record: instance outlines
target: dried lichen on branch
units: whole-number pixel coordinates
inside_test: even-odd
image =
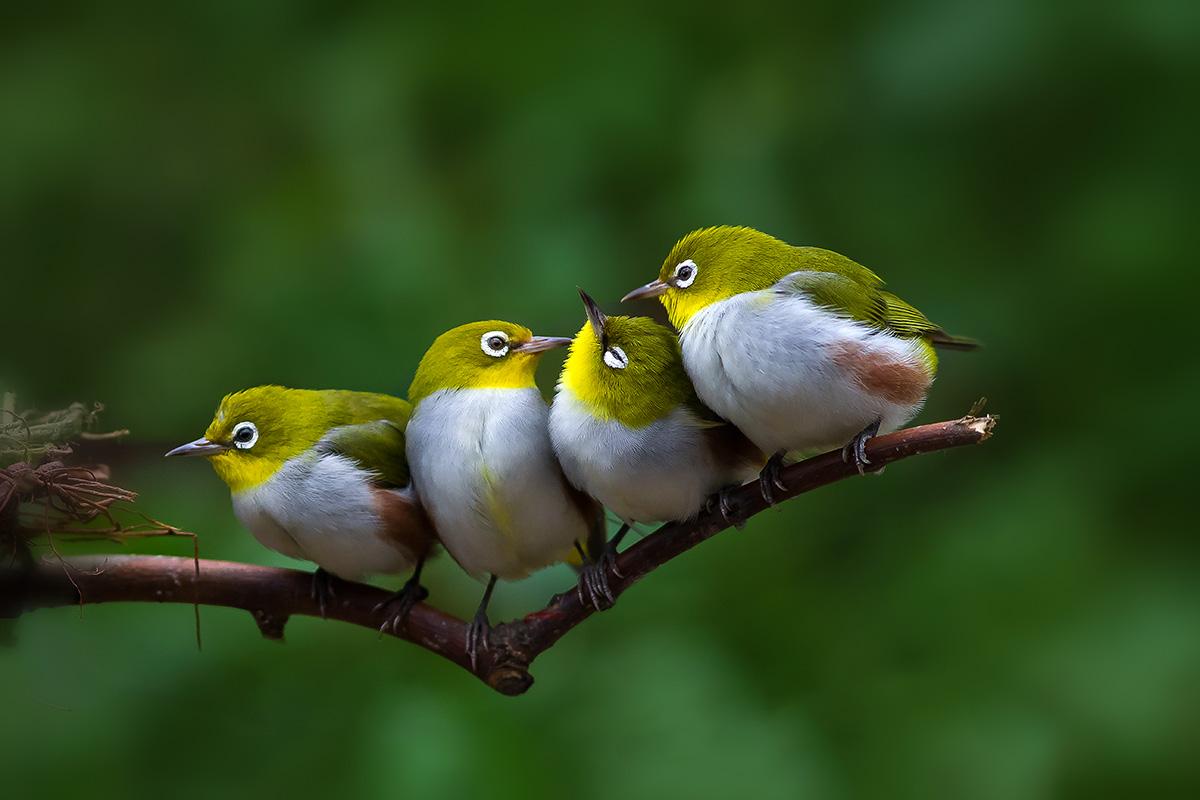
[[[106,467],[69,465],[62,461],[73,453],[72,442],[113,440],[129,435],[127,430],[96,432],[91,430],[104,407],[98,403],[89,408],[77,402],[65,409],[42,413],[30,411],[16,413],[14,395],[5,394],[0,409],[0,519],[6,522],[0,529],[0,535],[26,542],[37,537],[46,537],[52,547],[54,536],[119,539],[134,536],[183,533],[128,507],[137,497],[136,493],[112,484]],[[132,523],[122,521],[115,512],[137,517],[140,521]],[[101,517],[108,525],[94,524]]]
[[[317,604],[310,594],[311,581],[309,572],[203,560],[195,573],[190,559],[148,556],[117,556],[77,560],[77,588],[51,565],[37,565],[27,577],[20,597],[6,597],[14,589],[0,584],[0,606],[17,602],[28,608],[50,607],[78,603],[141,601],[199,603],[237,608],[251,612],[264,635],[279,638],[290,615],[319,615]],[[473,669],[465,649],[467,624],[427,604],[417,605],[396,635],[450,660],[505,695],[520,695],[533,684],[529,669],[535,658],[595,612],[582,603],[573,587],[555,596],[546,607],[493,629],[490,646]],[[616,596],[657,568],[732,525],[717,511],[687,522],[667,524],[619,554],[610,587]],[[996,418],[978,415],[980,406],[961,419],[914,427],[871,439],[866,446],[873,472],[898,460],[925,453],[984,442],[992,435]],[[844,461],[839,452],[830,452],[787,467],[781,475],[787,490],[776,497],[781,501],[839,480],[859,476],[855,466]],[[384,590],[360,584],[341,583],[334,603],[325,610],[328,618],[377,629],[386,613],[375,610],[389,595]],[[767,506],[754,483],[732,493],[743,521],[760,512]]]
[[[73,454],[72,442],[119,439],[129,433],[125,430],[97,433],[91,430],[103,408],[99,403],[88,408],[78,402],[65,409],[43,413],[29,411],[17,413],[13,395],[5,393],[0,410],[0,580],[5,587],[23,585],[33,561],[33,548],[44,545],[53,556],[53,562],[77,593],[82,606],[84,598],[77,579],[80,571],[63,557],[57,546],[58,541],[98,540],[121,541],[150,536],[177,535],[191,538],[195,569],[199,568],[198,544],[195,535],[172,527],[133,509],[137,494],[110,482],[106,467],[69,465],[60,460]],[[14,600],[0,591],[0,617],[15,615]]]

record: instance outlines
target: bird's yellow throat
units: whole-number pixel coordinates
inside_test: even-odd
[[[681,330],[697,313],[713,303],[723,299],[714,293],[701,291],[692,293],[675,290],[670,290],[660,298],[671,323],[677,330]]]
[[[234,495],[257,487],[269,480],[283,465],[284,461],[276,461],[268,458],[248,456],[243,453],[231,451],[208,457],[215,472],[229,487]]]
[[[485,389],[536,388],[535,373],[539,359],[537,355],[514,354],[490,364],[483,369],[475,368],[470,364],[452,359],[434,358],[427,356],[420,366],[409,391],[409,399],[415,405],[427,396],[444,389]]]

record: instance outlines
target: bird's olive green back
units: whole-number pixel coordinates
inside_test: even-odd
[[[928,336],[941,330],[918,310],[895,295],[883,290],[883,280],[868,268],[836,252],[815,247],[796,247],[752,228],[723,226],[693,231],[677,242],[661,267],[659,279],[670,283],[676,266],[689,259],[695,263],[696,275],[693,283],[685,288],[671,288],[661,297],[674,326],[681,327],[697,312],[708,305],[741,293],[769,289],[789,274],[798,273],[791,285],[818,304],[857,320],[904,337]]]
[[[314,390],[292,389],[279,386],[262,386],[226,395],[204,436],[211,441],[227,445],[232,448],[209,459],[219,476],[236,492],[258,485],[273,475],[284,462],[312,448],[334,428],[385,420],[402,430],[407,424],[412,406],[403,399],[382,394],[339,390]],[[234,449],[232,435],[236,424],[244,421],[253,422],[258,431],[258,439],[250,449]],[[403,441],[401,437],[399,456],[403,458]]]
[[[699,418],[711,417],[711,412],[703,410],[683,366],[675,333],[650,319],[641,317],[609,316],[604,323],[605,341],[601,342],[590,323],[585,323],[573,340],[559,382],[567,388],[598,418],[616,420],[630,428],[639,428],[666,417],[680,406],[686,406],[696,411]],[[604,363],[606,347],[619,347],[626,355],[627,365],[621,370]]]

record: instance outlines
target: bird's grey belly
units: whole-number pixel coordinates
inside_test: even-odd
[[[565,491],[564,479],[551,450],[547,428],[545,403],[535,389],[475,389],[455,392],[439,392],[422,400],[407,429],[408,453],[416,490],[433,520],[440,540],[459,564],[472,575],[495,574],[507,579],[519,579],[539,568],[564,560],[576,541],[587,538],[586,520]]]
[[[893,346],[858,325],[794,297],[780,297],[769,291],[736,296],[703,309],[685,326],[681,339],[685,367],[701,399],[719,414],[734,423],[764,452],[817,450],[841,446],[874,421],[882,418],[885,431],[900,426],[919,411],[920,404],[896,404],[870,393],[834,359],[834,353],[847,342],[872,347]]]
[[[615,420],[599,420],[582,407],[570,395],[560,394],[551,413],[551,428],[557,453],[567,476],[575,486],[590,495],[626,522],[648,522],[686,519],[698,513],[708,495],[722,488],[720,471],[707,448],[701,431],[693,425],[689,427],[674,416],[638,429],[632,429]]]
[[[410,555],[384,536],[382,523],[376,510],[368,473],[346,458],[334,454],[319,457],[301,456],[285,464],[275,476],[260,486],[234,496],[235,512],[255,537],[268,548],[292,557],[312,561],[325,570],[347,580],[359,580],[369,575],[402,573],[414,565]]]
[[[259,543],[271,550],[296,559],[309,560],[302,548],[257,499],[255,489],[233,495],[232,500],[235,515]]]

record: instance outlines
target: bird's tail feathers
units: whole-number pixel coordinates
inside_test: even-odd
[[[942,330],[937,330],[930,333],[928,337],[930,342],[936,347],[943,349],[967,351],[978,349],[982,346],[979,341],[971,338],[952,335]]]

